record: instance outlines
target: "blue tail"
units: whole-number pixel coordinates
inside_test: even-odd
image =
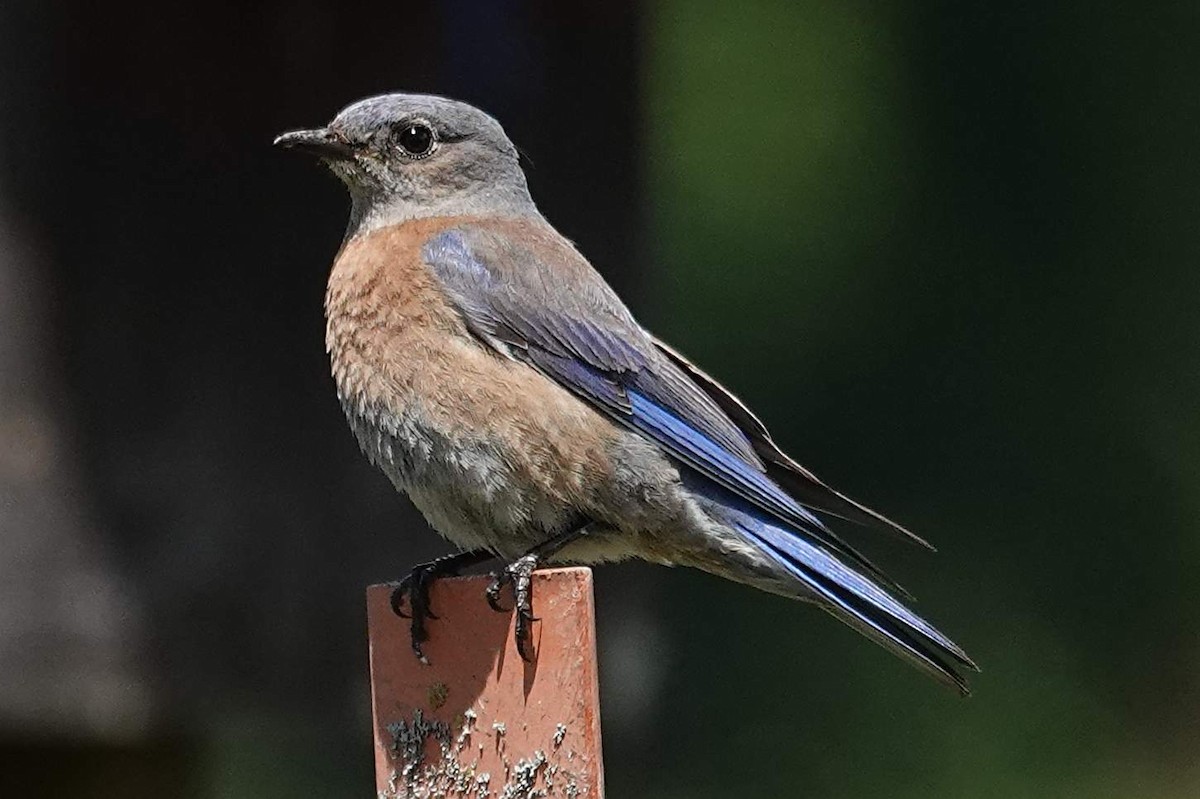
[[[979,669],[961,648],[927,622],[900,603],[875,582],[849,567],[822,546],[806,531],[790,527],[695,473],[684,479],[691,489],[711,502],[710,510],[745,540],[797,579],[805,591],[796,592],[812,596],[831,614],[945,684],[957,688],[964,696],[970,691],[961,669]]]

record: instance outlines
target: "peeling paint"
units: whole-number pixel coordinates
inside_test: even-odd
[[[391,772],[386,791],[378,793],[378,799],[549,799],[553,797],[575,799],[584,795],[575,771],[560,759],[560,748],[568,733],[567,724],[559,723],[550,737],[551,755],[539,747],[514,761],[503,751],[504,782],[493,786],[493,774],[478,770],[485,746],[471,737],[487,736],[477,729],[478,713],[471,707],[455,718],[454,725],[428,717],[418,707],[410,718],[386,724],[389,754],[400,770]],[[505,722],[497,720],[490,725],[496,747],[499,752],[508,729]],[[564,750],[567,761],[574,760],[574,750]],[[426,750],[431,742],[436,745],[436,756]]]

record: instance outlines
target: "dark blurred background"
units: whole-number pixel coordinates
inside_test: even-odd
[[[607,774],[611,797],[964,796],[1191,797],[1200,792],[1200,313],[1200,13],[1195,5],[912,3],[461,0],[433,3],[94,3],[9,0],[0,6],[0,793],[6,796],[354,797],[372,794],[363,588],[448,549],[360,455],[338,409],[323,348],[322,292],[348,204],[333,178],[268,148],[277,131],[322,123],[352,99],[397,88],[454,95],[493,112],[527,154],[531,187],[545,214],[589,256],[647,324],[725,381],[764,416],[782,444],[825,478],[935,541],[932,556],[864,532],[856,538],[922,599],[919,607],[983,664],[974,696],[964,702],[815,611],[704,575],[631,564],[597,571]]]

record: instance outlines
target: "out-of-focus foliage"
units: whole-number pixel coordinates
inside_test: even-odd
[[[448,550],[360,454],[339,413],[322,347],[321,292],[347,206],[335,181],[268,149],[279,130],[317,124],[355,97],[396,89],[452,94],[493,112],[524,151],[532,192],[551,221],[580,246],[647,324],[737,391],[771,426],[778,441],[827,480],[937,543],[935,556],[859,529],[846,531],[921,599],[919,609],[981,662],[974,698],[961,700],[817,611],[695,572],[629,564],[596,570],[609,797],[1059,797],[1179,799],[1200,794],[1200,419],[1200,15],[1193,4],[868,2],[829,0],[370,3],[202,3],[171,15],[146,0],[106,4],[12,0],[0,6],[0,664],[0,756],[0,796],[369,796],[371,763],[361,587]]]
[[[771,425],[778,440],[824,477],[931,538],[942,551],[927,557],[864,531],[859,537],[920,599],[923,612],[958,639],[982,665],[974,697],[961,702],[813,612],[694,574],[670,576],[675,647],[658,770],[635,775],[652,796],[1193,796],[1200,788],[1195,720],[1200,712],[1197,553],[1200,536],[1200,338],[1198,97],[1185,77],[1200,68],[1200,18],[1180,8],[1176,14],[1057,4],[1010,8],[928,3],[886,9],[875,4],[798,2],[698,3],[671,0],[655,4],[646,45],[645,121],[652,208],[653,290],[638,308],[646,322],[733,386]],[[622,768],[614,763],[615,794],[628,793]]]

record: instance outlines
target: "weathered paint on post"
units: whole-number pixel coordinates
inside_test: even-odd
[[[410,648],[408,620],[395,616],[389,607],[390,585],[371,586],[367,592],[377,791],[380,799],[419,797],[456,797],[518,799],[537,796],[603,799],[603,785],[592,576],[588,568],[567,568],[535,572],[533,590],[535,663],[523,662],[513,639],[513,613],[499,614],[488,608],[483,594],[491,578],[484,576],[437,580],[431,589],[430,606],[438,618],[429,620],[430,639],[423,646],[430,665],[420,664]]]

